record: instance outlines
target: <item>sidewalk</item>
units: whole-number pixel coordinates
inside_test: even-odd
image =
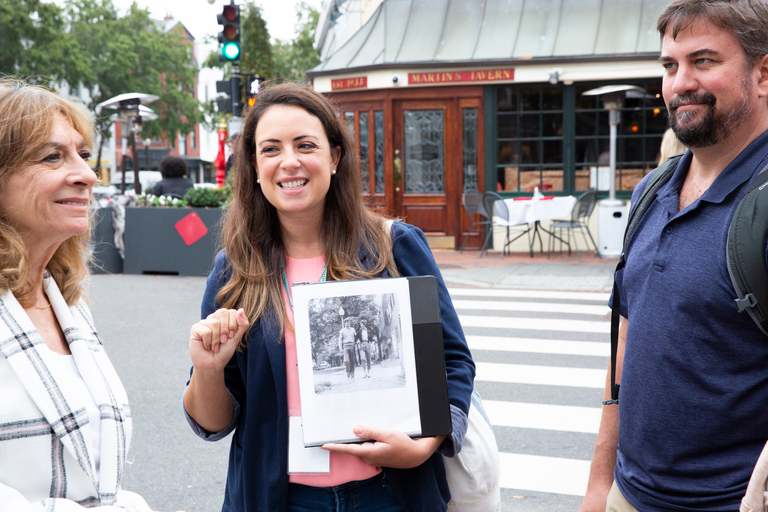
[[[535,252],[532,259],[527,252],[506,254],[502,260],[499,252],[486,252],[481,259],[479,250],[465,250],[463,254],[458,251],[435,249],[433,253],[446,283],[450,286],[491,287],[500,288],[573,291],[609,292],[612,288],[613,274],[618,258],[601,258],[592,253],[582,252],[580,263],[574,252],[570,257],[566,251],[562,254],[554,254],[548,259],[546,253]]]

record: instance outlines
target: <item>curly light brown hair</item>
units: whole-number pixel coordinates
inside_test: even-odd
[[[44,87],[30,84],[18,78],[0,78],[0,192],[4,192],[8,177],[23,168],[48,140],[52,132],[55,114],[62,114],[90,147],[93,142],[93,122],[88,112]],[[30,256],[26,246],[17,230],[0,213],[0,291],[11,291],[24,307],[32,306],[33,298],[30,280]],[[83,280],[88,275],[90,228],[85,233],[70,238],[60,245],[49,262],[47,268],[68,304],[73,305],[85,296]]]

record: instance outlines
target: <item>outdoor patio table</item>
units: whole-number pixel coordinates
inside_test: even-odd
[[[541,231],[560,239],[551,232],[541,227],[540,221],[555,218],[570,218],[577,197],[572,196],[545,196],[540,198],[531,198],[527,197],[509,198],[503,200],[509,210],[510,224],[514,224],[515,219],[519,220],[518,224],[528,223],[533,231],[533,235],[530,239],[530,253],[533,257],[533,247],[536,237],[538,236],[540,247],[540,252],[543,252],[543,244],[541,236]]]

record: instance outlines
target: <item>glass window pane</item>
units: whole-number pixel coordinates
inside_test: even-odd
[[[525,114],[520,116],[520,137],[538,137],[541,135],[540,126],[540,116],[539,112],[534,114]]]
[[[444,112],[440,110],[405,110],[404,114],[405,154],[404,168],[406,193],[444,193],[444,144],[443,140],[444,128]]]
[[[517,164],[517,141],[498,141],[498,146],[497,163],[501,165],[508,164]]]
[[[542,171],[542,184],[540,187],[540,191],[545,192],[560,192],[564,190],[563,169],[552,169],[550,168]]]
[[[542,140],[543,148],[543,163],[557,163],[562,165],[563,159],[563,144],[562,140]]]
[[[576,86],[575,94],[576,104],[575,106],[576,110],[593,109],[599,109],[601,108],[599,96],[584,96],[583,93],[598,87],[598,84],[583,84]]]
[[[609,115],[607,110],[602,110],[598,112],[597,131],[597,135],[604,135],[608,136],[610,133],[609,119]]]
[[[618,131],[624,134],[632,134],[637,135],[643,133],[644,129],[643,123],[644,119],[644,111],[638,109],[636,110],[623,110],[621,113],[621,122]]]
[[[558,86],[544,86],[542,89],[542,101],[541,110],[563,110],[563,89]]]
[[[627,138],[622,141],[623,150],[621,153],[621,161],[626,162],[640,162],[644,161],[644,139],[640,138],[636,138]]]
[[[593,165],[597,163],[609,163],[609,152],[610,144],[609,139],[605,138],[599,139],[576,139],[576,160],[577,164],[581,163],[586,164]]]
[[[583,92],[612,83],[594,82],[570,86],[543,84],[498,85],[497,91],[497,149],[499,182],[504,190],[529,189],[530,178],[521,178],[522,173],[540,172],[541,186],[552,186],[551,190],[572,193],[597,185],[599,170],[609,165],[610,130],[608,111],[603,108],[601,96],[583,96]],[[656,166],[661,137],[667,128],[667,112],[661,94],[661,83],[657,78],[614,81],[642,87],[646,94],[630,94],[626,101],[617,135],[617,190],[631,190],[635,182],[651,168]],[[570,114],[574,116],[574,139],[563,139]],[[575,112],[564,112],[564,100],[574,94]],[[564,0],[570,10],[577,7],[579,0]],[[606,184],[610,183],[606,176],[599,178]],[[563,173],[574,174],[563,180]],[[568,189],[564,189],[564,183],[569,183]]]
[[[519,90],[521,110],[527,111],[538,110],[540,109],[540,87],[526,87]]]
[[[369,112],[359,112],[358,118],[359,132],[359,146],[360,164],[361,188],[363,193],[368,193],[370,189],[369,178],[369,131],[368,126]]]
[[[541,190],[542,186],[541,173],[539,170],[531,171],[533,170],[521,170],[519,174],[519,190],[521,190],[529,192],[533,192],[535,187],[537,187]]]
[[[497,106],[499,111],[518,111],[517,92],[517,88],[508,86],[504,87],[500,87],[497,92]]]
[[[465,108],[463,111],[463,191],[478,191],[478,161],[477,144],[478,140],[477,125],[477,108]]]
[[[560,113],[556,114],[542,114],[542,136],[547,137],[561,137],[563,134],[563,115]]]
[[[377,194],[384,193],[385,189],[384,178],[384,118],[383,111],[374,111],[374,124],[375,170],[375,191]]]
[[[353,112],[345,112],[344,115],[344,120],[348,129],[349,129],[350,134],[354,136],[355,132],[355,113]]]
[[[521,151],[520,162],[523,164],[537,164],[541,162],[540,147],[540,143],[539,139],[534,141],[521,141],[520,144]]]
[[[668,114],[665,107],[653,107],[645,112],[646,134],[663,134],[666,130],[668,126]]]
[[[596,112],[588,111],[577,111],[575,114],[575,132],[576,136],[594,136],[597,132],[597,126],[598,118]]]
[[[518,167],[503,167],[498,169],[497,174],[497,191],[519,191],[519,186],[518,180],[519,178]]]
[[[500,114],[498,116],[498,135],[499,139],[518,138],[518,114]]]

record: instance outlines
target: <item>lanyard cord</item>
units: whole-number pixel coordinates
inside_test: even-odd
[[[281,257],[280,261],[283,283],[287,293],[292,310],[294,306],[291,293],[290,288],[288,285],[287,277],[284,263]],[[327,275],[327,269],[325,265],[324,265],[318,282],[325,282]]]

